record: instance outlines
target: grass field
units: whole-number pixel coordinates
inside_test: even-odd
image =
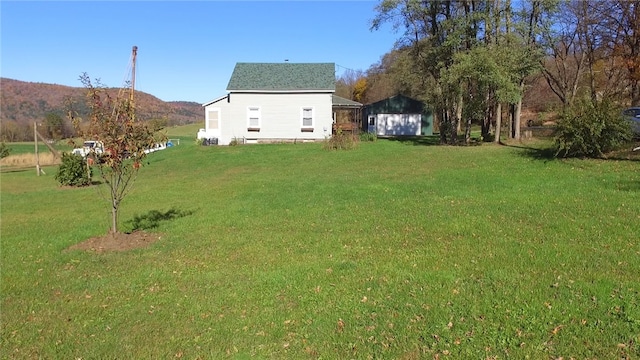
[[[198,147],[193,143],[194,131],[168,137],[184,136],[179,145],[151,154],[121,212],[122,229],[132,228],[131,219],[165,213],[146,231],[161,234],[160,240],[148,247],[126,252],[97,253],[67,250],[70,246],[107,231],[110,218],[106,200],[100,198],[99,188],[60,188],[52,177],[56,167],[46,168],[48,175],[38,177],[30,170],[1,173],[1,358],[172,358],[431,359],[525,359],[601,359],[640,358],[640,163],[636,160],[548,160],[528,146],[439,147],[391,140],[363,143],[351,151],[324,151],[321,144],[284,144],[225,147]]]
[[[3,172],[17,170],[15,169],[23,170],[27,168],[32,168],[35,173],[36,156],[35,155],[35,144],[32,142],[15,142],[6,144],[10,151],[10,155],[0,160],[1,171]],[[38,146],[39,162],[41,166],[52,165],[56,165],[61,162],[59,158],[55,157],[45,144],[39,141]],[[72,146],[65,141],[61,140],[49,145],[59,152],[70,151],[72,150]]]
[[[8,148],[12,151],[10,154],[15,155],[30,153],[34,153],[35,149],[35,144],[32,142],[15,142],[13,143],[7,143]],[[49,145],[51,145],[56,151],[68,151],[72,150],[72,146],[64,140],[61,140]],[[38,144],[38,151],[41,153],[50,153],[50,151],[44,143],[40,142]]]

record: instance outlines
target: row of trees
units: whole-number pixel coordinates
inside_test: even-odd
[[[470,140],[471,123],[480,125],[484,139],[499,140],[503,114],[508,114],[510,137],[519,138],[523,96],[529,84],[538,76],[543,76],[560,104],[559,112],[573,105],[577,97],[585,96],[595,102],[610,98],[620,105],[637,104],[640,100],[640,1],[616,0],[587,1],[575,0],[525,0],[516,2],[511,0],[382,0],[377,7],[371,29],[378,30],[384,24],[391,24],[401,35],[394,50],[384,55],[379,62],[365,72],[348,71],[338,80],[337,93],[365,103],[372,102],[397,93],[403,93],[432,105],[440,130],[441,143],[456,144],[459,132],[464,131],[466,141]]]

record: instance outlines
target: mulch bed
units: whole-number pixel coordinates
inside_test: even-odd
[[[103,236],[91,238],[68,248],[68,250],[79,250],[99,253],[110,252],[118,252],[131,250],[146,247],[161,239],[162,234],[152,233],[147,233],[143,231],[137,231],[130,233],[107,234]]]

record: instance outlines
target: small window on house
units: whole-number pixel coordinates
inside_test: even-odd
[[[211,111],[208,111],[208,129],[215,130],[219,129],[219,110],[215,110]]]
[[[260,107],[248,107],[247,113],[248,115],[248,128],[251,130],[256,130],[260,129],[261,125],[261,114]]]
[[[313,128],[314,124],[313,108],[311,107],[305,107],[303,108],[302,109],[302,128]]]
[[[370,126],[374,126],[375,124],[375,116],[369,116],[368,121],[368,125]]]

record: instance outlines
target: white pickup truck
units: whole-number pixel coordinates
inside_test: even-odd
[[[90,154],[90,153],[101,154],[104,152],[104,147],[102,143],[98,141],[85,141],[82,147],[80,148],[76,148],[72,150],[72,154],[82,156],[83,158]]]

